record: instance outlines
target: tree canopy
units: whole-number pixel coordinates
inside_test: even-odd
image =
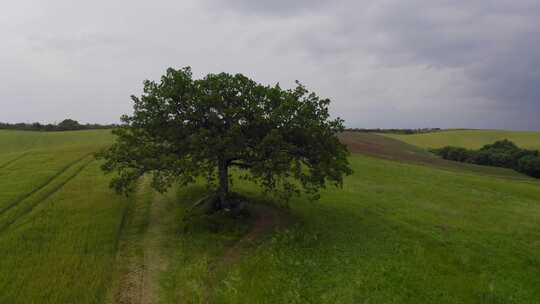
[[[491,144],[485,145],[478,150],[470,150],[465,148],[448,146],[437,149],[432,149],[432,152],[448,160],[471,163],[479,165],[510,168],[536,178],[540,178],[540,152],[536,150],[521,149],[516,144],[511,141],[504,139]]]
[[[259,184],[264,190],[279,194],[285,200],[303,190],[317,198],[318,190],[328,183],[338,186],[342,185],[344,176],[351,173],[347,158],[348,152],[345,146],[337,140],[336,134],[344,130],[342,119],[330,119],[328,107],[331,100],[321,98],[297,82],[294,89],[282,89],[279,85],[269,86],[260,84],[241,74],[210,74],[201,79],[193,79],[190,67],[179,69],[169,68],[159,82],[145,80],[142,97],[132,96],[134,113],[122,117],[123,124],[113,132],[117,135],[116,143],[100,155],[106,160],[102,168],[108,172],[117,172],[111,183],[117,191],[127,193],[133,190],[136,180],[146,174],[152,175],[152,187],[162,192],[173,184],[187,185],[201,178],[219,194],[220,208],[226,207],[231,175],[229,168],[238,168],[237,176]]]

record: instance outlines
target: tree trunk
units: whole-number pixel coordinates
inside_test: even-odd
[[[224,209],[229,207],[228,205],[227,198],[229,190],[228,169],[228,165],[226,161],[222,160],[220,160],[218,165],[219,175],[219,187],[218,192],[219,200],[220,204],[219,209]]]

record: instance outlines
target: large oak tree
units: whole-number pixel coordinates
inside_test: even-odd
[[[265,190],[281,194],[285,199],[304,190],[316,197],[319,189],[330,183],[341,186],[343,182],[343,176],[351,173],[347,158],[348,154],[346,147],[337,140],[336,134],[343,131],[343,120],[330,118],[328,108],[330,100],[321,98],[298,83],[295,89],[285,90],[278,85],[272,86],[262,85],[241,74],[210,74],[202,79],[193,79],[191,69],[187,67],[178,70],[170,68],[159,82],[145,80],[143,93],[141,97],[132,96],[134,110],[132,116],[122,116],[123,125],[113,131],[117,137],[114,145],[101,154],[105,161],[103,169],[108,172],[117,172],[111,183],[117,191],[127,193],[131,192],[138,178],[147,174],[152,175],[152,187],[162,192],[174,184],[187,185],[203,178],[216,190],[218,208],[227,208],[231,175],[230,168],[238,168],[238,176],[246,178],[262,186]]]

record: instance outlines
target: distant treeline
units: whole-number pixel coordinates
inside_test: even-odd
[[[474,150],[457,147],[448,146],[437,149],[432,149],[431,151],[445,159],[450,160],[475,164],[480,165],[510,168],[533,177],[540,178],[540,152],[536,150],[521,149],[511,141],[505,139],[482,147],[478,150]]]
[[[441,128],[430,128],[408,129],[379,129],[381,128],[374,129],[352,128],[348,128],[350,129],[346,129],[346,131],[359,132],[380,133],[405,134],[403,135],[416,134],[438,132],[442,130]]]
[[[78,130],[101,129],[106,129],[113,128],[117,125],[111,124],[112,125],[90,124],[80,124],[78,121],[70,119],[66,119],[61,122],[57,124],[42,124],[38,122],[32,123],[12,123],[14,124],[0,122],[0,129],[18,130],[31,131],[61,131]]]

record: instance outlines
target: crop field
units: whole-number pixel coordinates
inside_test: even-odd
[[[339,135],[341,141],[346,144],[351,152],[358,153],[374,157],[405,163],[427,166],[431,167],[463,174],[472,174],[497,177],[502,177],[510,179],[527,180],[534,181],[534,179],[510,169],[486,166],[482,166],[445,160],[429,152],[425,149],[390,137],[371,133],[359,132],[345,132]]]
[[[534,303],[540,296],[540,186],[535,180],[513,180],[503,174],[495,176],[435,168],[425,165],[412,165],[355,154],[350,158],[355,174],[347,179],[344,189],[327,189],[318,203],[299,197],[289,207],[257,222],[274,222],[275,232],[271,233],[256,223],[237,225],[215,218],[205,218],[197,221],[196,229],[187,230],[184,218],[187,208],[204,193],[204,188],[198,186],[173,191],[160,199],[164,206],[157,217],[163,233],[158,243],[167,266],[160,274],[159,292],[162,303]],[[267,198],[260,196],[257,188],[247,183],[237,183],[235,189],[250,196],[261,206],[271,205]]]
[[[111,282],[120,225],[127,202],[125,198],[114,195],[108,188],[108,179],[101,172],[92,154],[111,141],[110,131],[94,131],[51,133],[8,131],[0,131],[0,303],[101,303]]]
[[[88,131],[51,133],[0,131],[0,303],[537,303],[540,296],[540,183],[510,170],[451,164],[435,158],[420,148],[382,136],[346,134],[341,137],[353,153],[350,160],[354,173],[346,179],[343,190],[329,187],[323,191],[321,201],[312,202],[303,196],[295,198],[286,208],[260,193],[260,189],[247,181],[235,180],[233,189],[252,198],[251,218],[234,219],[208,215],[187,215],[193,203],[207,192],[201,185],[173,189],[164,195],[151,192],[148,181],[142,179],[136,194],[127,198],[116,195],[108,188],[109,177],[105,177],[90,154],[111,142],[110,131]]]
[[[540,190],[532,185],[483,177],[469,177],[355,155],[353,162],[355,169],[364,171],[348,181],[345,191],[329,190],[317,204],[298,198],[288,212],[293,221],[288,228],[255,241],[244,241],[243,231],[231,228],[229,224],[210,219],[195,231],[185,233],[182,219],[187,206],[203,193],[204,188],[194,187],[174,193],[161,201],[165,204],[161,225],[167,228],[160,242],[169,267],[160,276],[162,303],[356,303],[361,302],[394,303],[534,303],[540,293],[538,227]],[[246,184],[239,189],[255,196],[255,189]]]
[[[383,134],[385,136],[400,140],[419,147],[428,148],[438,148],[449,145],[473,149],[477,149],[487,144],[490,144],[498,140],[508,139],[512,141],[523,148],[540,150],[540,132],[524,131],[483,130],[452,130],[447,131],[419,134],[407,135]]]

